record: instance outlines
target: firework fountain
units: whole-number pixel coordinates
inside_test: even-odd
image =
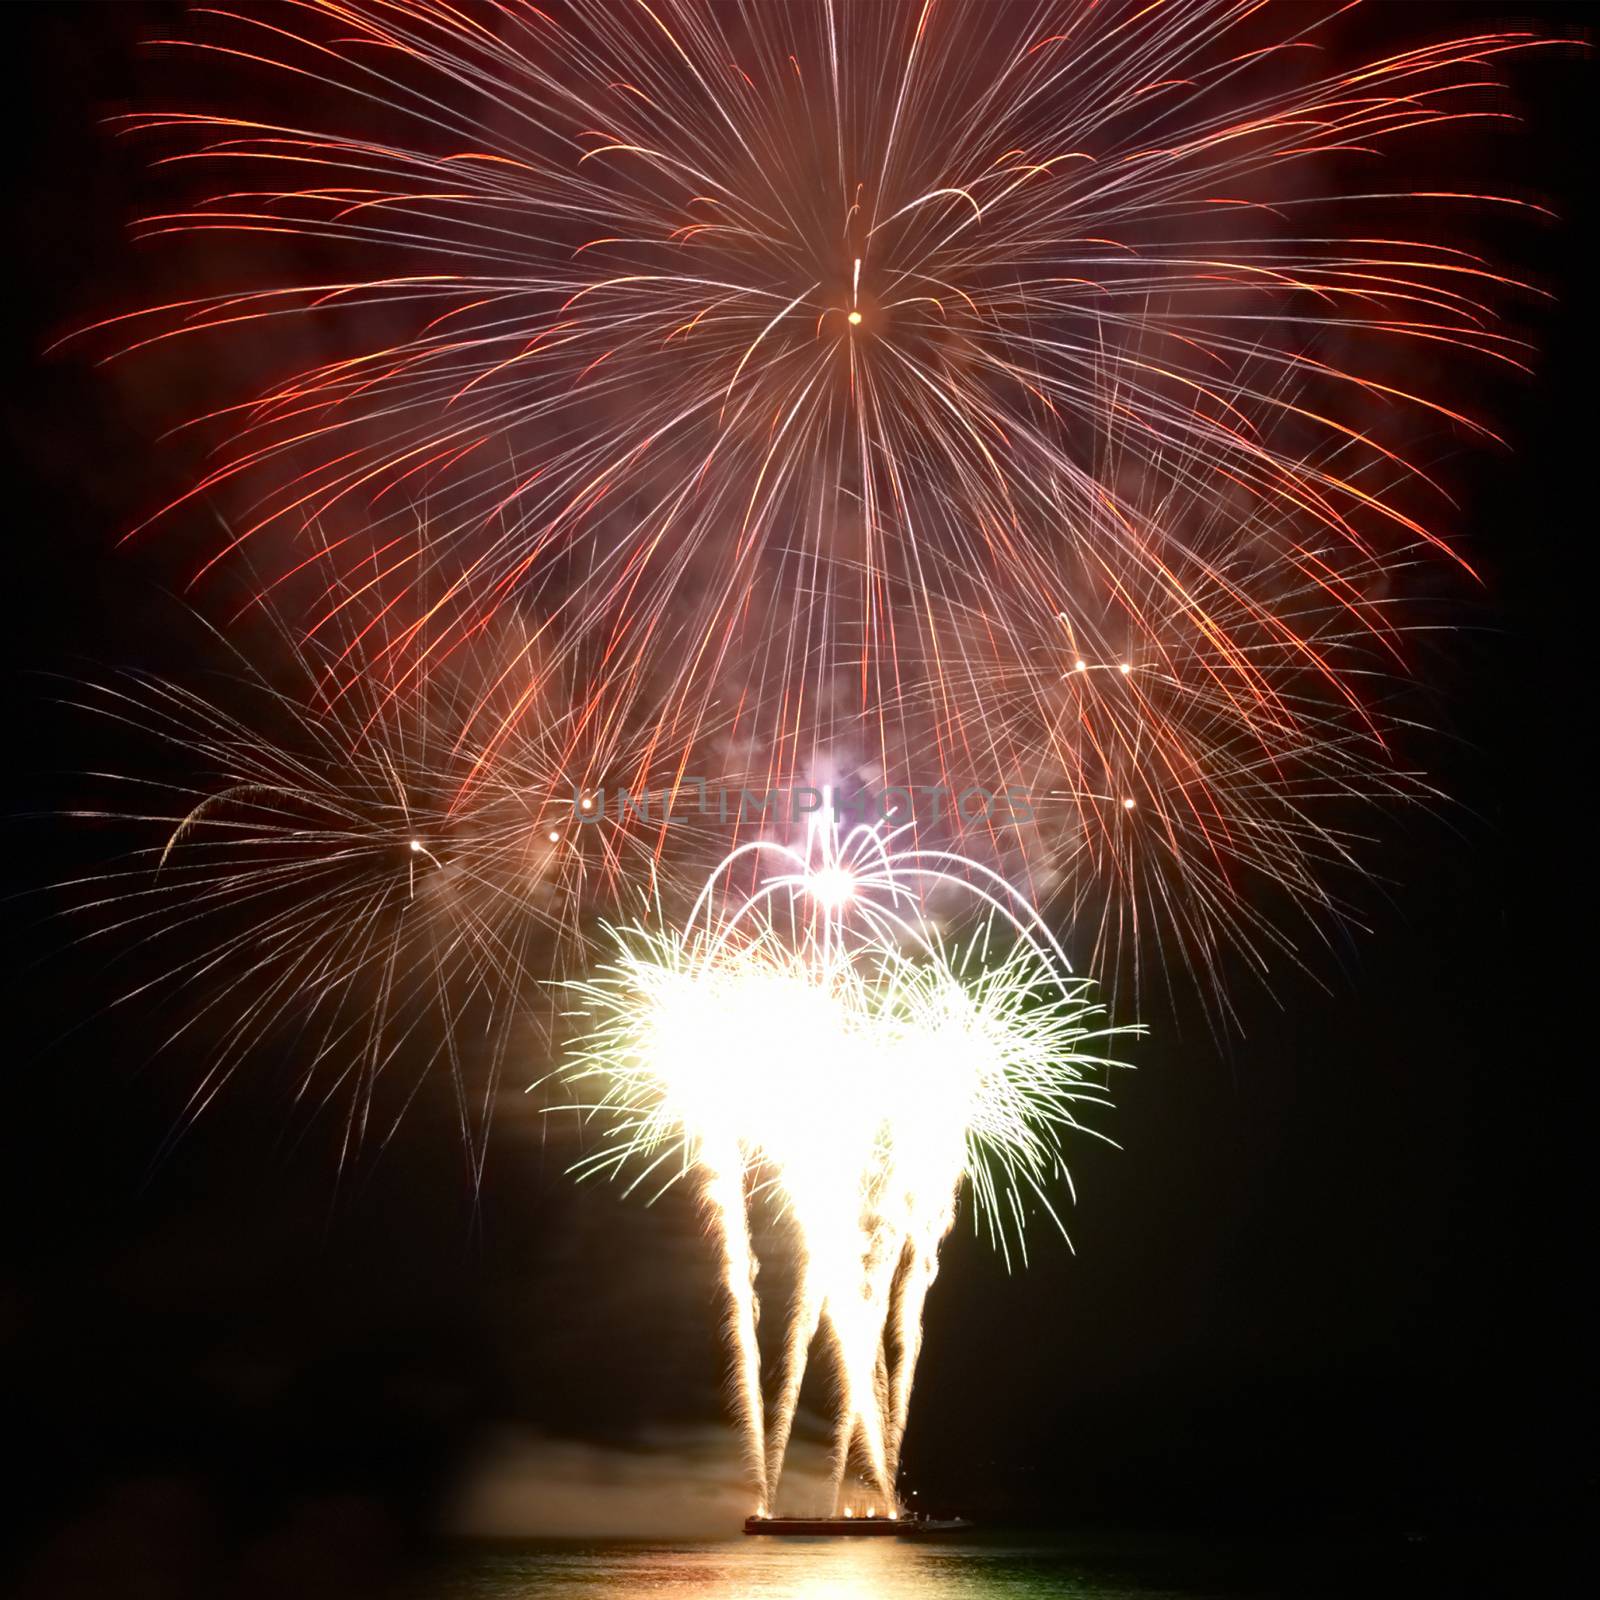
[[[567,1084],[599,1091],[586,1104],[605,1136],[580,1169],[629,1173],[629,1188],[657,1192],[684,1178],[698,1184],[722,1247],[736,1403],[750,1476],[763,1510],[775,1504],[808,1357],[823,1329],[834,1362],[837,1421],[832,1463],[834,1506],[854,1460],[879,1508],[895,1513],[898,1462],[920,1346],[923,1304],[964,1182],[1002,1249],[1021,1248],[1029,1201],[1052,1211],[1046,1186],[1063,1172],[1061,1135],[1083,1130],[1076,1108],[1105,1101],[1110,1060],[1093,1049],[1112,1035],[1047,928],[1004,881],[974,862],[905,842],[910,825],[843,828],[824,810],[799,848],[758,842],[731,853],[713,874],[682,931],[625,930],[611,964],[574,987],[588,1024],[563,1075]],[[794,1245],[797,1277],[770,1410],[761,1381],[749,1208],[762,1195],[780,1212]],[[977,932],[960,948],[945,943],[937,918],[977,910]]]

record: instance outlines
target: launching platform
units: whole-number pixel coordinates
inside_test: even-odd
[[[751,1516],[744,1521],[744,1534],[796,1537],[923,1537],[934,1534],[959,1532],[973,1527],[969,1521],[960,1517],[937,1518],[914,1515],[891,1517],[871,1515],[811,1518]]]

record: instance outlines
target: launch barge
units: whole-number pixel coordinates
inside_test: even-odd
[[[811,1518],[750,1516],[743,1522],[746,1535],[765,1535],[825,1537],[838,1536],[896,1536],[901,1526],[898,1520],[874,1517],[827,1517]]]
[[[920,1537],[936,1533],[956,1532],[970,1528],[972,1524],[964,1518],[931,1518],[912,1514],[898,1517],[848,1516],[807,1518],[751,1516],[744,1521],[743,1530],[746,1535],[766,1535],[800,1537]]]

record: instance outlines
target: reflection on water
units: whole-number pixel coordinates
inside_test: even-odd
[[[968,1542],[827,1539],[785,1540],[758,1538],[699,1544],[582,1542],[481,1550],[429,1580],[417,1600],[524,1600],[549,1594],[567,1600],[824,1600],[1135,1600],[1184,1600],[1227,1592],[1208,1585],[1171,1587],[1136,1581],[1061,1547],[1045,1547],[986,1539]]]

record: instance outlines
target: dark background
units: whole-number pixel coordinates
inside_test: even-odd
[[[1373,886],[1353,890],[1369,928],[1308,957],[1323,985],[1284,969],[1271,995],[1241,987],[1242,1035],[1219,1045],[1198,1018],[1160,1013],[1117,1097],[1118,1152],[1087,1151],[1076,1167],[1075,1256],[1041,1234],[1031,1269],[1014,1277],[959,1228],[934,1293],[907,1458],[907,1482],[999,1521],[1300,1534],[1330,1541],[1490,1535],[1519,1562],[1547,1553],[1593,1502],[1585,1300],[1593,1013],[1589,889],[1595,415],[1588,66],[1569,50],[1508,67],[1525,127],[1496,137],[1482,173],[1551,202],[1564,220],[1490,235],[1499,256],[1557,297],[1530,317],[1539,377],[1474,396],[1513,445],[1453,461],[1462,539],[1486,584],[1450,598],[1456,630],[1434,647],[1427,764],[1454,803],[1377,822]],[[34,1564],[37,1593],[100,1592],[91,1573],[117,1572],[119,1594],[202,1594],[222,1570],[266,1593],[359,1592],[424,1538],[494,1425],[640,1457],[662,1431],[711,1432],[721,1416],[713,1266],[686,1201],[644,1213],[604,1187],[574,1188],[531,1117],[504,1117],[480,1192],[469,1181],[447,1095],[424,1093],[388,1149],[336,1182],[332,1129],[292,1121],[270,1071],[240,1082],[164,1156],[195,1063],[150,1053],[160,1019],[107,1016],[96,960],[66,946],[47,891],[117,843],[60,820],[103,754],[38,670],[185,660],[168,602],[172,546],[112,545],[182,472],[153,439],[182,405],[43,345],[82,319],[160,296],[162,253],[128,244],[123,226],[149,193],[143,153],[112,140],[97,119],[140,100],[160,63],[139,42],[180,23],[177,8],[133,5],[11,7],[5,330],[4,629],[14,767],[6,832],[9,963],[0,1171],[8,1188],[0,1315],[13,1526],[0,1570]],[[1360,28],[1397,46],[1466,26],[1532,23],[1565,36],[1591,25],[1583,8],[1374,4]]]

